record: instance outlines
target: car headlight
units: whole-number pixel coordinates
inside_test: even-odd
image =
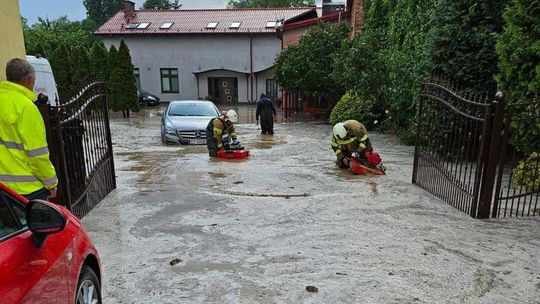
[[[176,135],[176,131],[175,129],[168,126],[166,126],[165,129],[166,134],[171,135],[175,135],[176,137],[177,133]]]

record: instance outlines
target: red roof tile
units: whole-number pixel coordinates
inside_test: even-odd
[[[178,34],[201,34],[224,33],[274,33],[276,28],[270,27],[266,27],[267,22],[282,19],[286,22],[301,20],[305,15],[305,18],[312,18],[317,16],[316,8],[312,7],[306,8],[241,9],[200,9],[190,10],[186,9],[174,10],[138,10],[131,14],[126,16],[123,11],[119,12],[94,32],[97,35],[128,35],[135,34],[139,35]],[[149,22],[148,28],[142,29],[127,29],[126,26],[131,23],[142,23]],[[215,29],[206,29],[209,22],[219,22]],[[237,21],[242,23],[238,29],[230,28],[232,23]],[[174,23],[169,29],[159,29],[165,23]]]

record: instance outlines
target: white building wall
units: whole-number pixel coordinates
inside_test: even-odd
[[[165,101],[175,100],[205,98],[208,94],[207,78],[220,76],[225,77],[238,77],[238,102],[248,102],[252,96],[257,99],[254,80],[252,95],[250,81],[243,73],[250,73],[250,35],[196,35],[162,36],[148,36],[104,37],[103,41],[108,48],[114,44],[117,48],[122,37],[129,48],[134,66],[140,70],[140,80],[142,89],[156,95]],[[281,50],[281,41],[272,34],[253,35],[253,71],[259,71],[272,66],[275,58]],[[179,76],[179,93],[162,93],[161,88],[160,68],[177,68]],[[197,90],[197,78],[193,73],[197,71],[215,70],[218,69],[232,70],[238,72],[218,71],[199,74],[199,87]]]

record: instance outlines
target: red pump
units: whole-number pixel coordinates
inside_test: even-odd
[[[366,152],[364,156],[368,164],[364,164],[357,159],[358,158],[352,157],[348,158],[348,162],[352,172],[359,175],[364,175],[368,173],[376,175],[385,175],[385,168],[382,163],[382,160],[379,154],[375,152]]]

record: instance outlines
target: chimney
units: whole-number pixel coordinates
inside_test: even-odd
[[[132,14],[135,10],[135,2],[134,2],[130,0],[125,0],[125,7],[124,11],[125,15],[127,15]]]

